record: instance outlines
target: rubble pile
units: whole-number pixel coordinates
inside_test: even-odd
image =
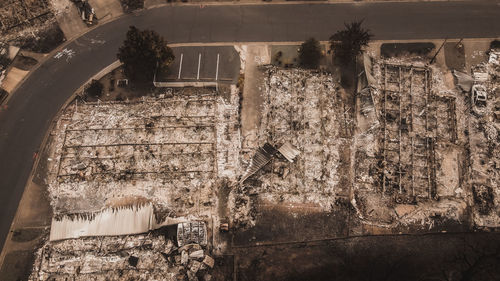
[[[192,216],[208,216],[216,204],[215,183],[218,177],[233,178],[237,176],[239,147],[239,128],[236,124],[238,98],[237,94],[228,102],[209,89],[199,89],[190,94],[186,91],[173,91],[158,98],[145,98],[141,101],[129,102],[84,103],[76,101],[63,112],[53,131],[49,151],[47,184],[55,214],[64,214],[96,212],[108,207],[142,204],[144,201],[153,203],[156,212],[169,217]]]
[[[157,232],[142,235],[97,237],[74,239],[48,243],[37,252],[32,273],[29,279],[30,281],[43,280],[184,280],[211,280],[211,271],[214,265],[214,259],[210,256],[207,248],[198,244],[188,244],[178,248],[173,241],[166,238]]]
[[[38,30],[46,28],[56,21],[48,0],[8,0],[0,2],[0,33],[2,38],[0,40],[5,43],[23,36],[27,36],[37,32]]]
[[[472,190],[474,207],[474,221],[477,226],[482,227],[496,227],[500,226],[500,150],[499,142],[500,128],[500,50],[491,50],[488,62],[483,63],[473,68],[474,85],[472,88],[473,93],[477,85],[483,86],[487,95],[485,104],[481,104],[471,96],[470,102],[471,112],[469,127],[469,138],[470,142]]]
[[[375,81],[368,89],[360,94],[359,119],[363,124],[363,129],[354,137],[355,156],[354,173],[355,177],[354,186],[353,203],[361,218],[373,224],[392,227],[418,223],[430,228],[438,221],[460,221],[464,219],[466,203],[464,176],[459,161],[465,157],[467,137],[456,128],[464,125],[462,115],[465,111],[463,97],[457,95],[456,91],[445,86],[443,76],[439,69],[430,67],[421,62],[412,60],[393,60],[375,61],[371,70]]]
[[[1,87],[2,83],[6,76],[7,69],[11,62],[11,61],[9,57],[9,48],[8,44],[7,44],[0,42],[0,85]],[[2,101],[2,94],[0,91],[0,101]]]
[[[269,143],[278,148],[287,143],[297,151],[299,155],[292,163],[279,153],[264,169],[264,171],[256,174],[257,185],[248,180],[245,186],[241,187],[243,195],[236,199],[237,211],[252,212],[248,194],[258,194],[260,199],[275,203],[284,202],[310,203],[319,205],[326,210],[330,209],[337,196],[346,196],[348,187],[339,185],[339,147],[347,140],[340,139],[341,122],[343,122],[343,113],[337,94],[336,86],[331,75],[298,69],[290,69],[268,68],[265,82],[263,95],[265,102],[263,106],[262,119],[259,135],[259,144]]]

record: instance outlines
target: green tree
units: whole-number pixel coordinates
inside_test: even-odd
[[[161,71],[165,71],[174,60],[175,57],[171,48],[167,46],[167,42],[157,33],[151,30],[144,30],[142,31],[133,26],[130,26],[123,44],[119,49],[117,56],[118,59],[123,63],[125,75],[133,82],[147,82],[152,81],[156,70]]]
[[[373,36],[368,29],[363,29],[362,26],[363,20],[357,22],[353,22],[348,24],[345,23],[345,29],[337,32],[330,37],[330,45],[331,49],[334,53],[334,57],[340,62],[345,65],[355,62],[357,56],[361,54],[364,47],[366,47]]]
[[[315,39],[313,37],[302,43],[300,50],[299,51],[299,58],[300,66],[304,67],[305,68],[313,69],[317,68],[321,57],[321,52],[320,43]]]

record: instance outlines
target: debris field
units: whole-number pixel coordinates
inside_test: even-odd
[[[215,188],[218,177],[235,178],[237,174],[239,153],[237,117],[238,96],[234,95],[227,102],[211,89],[186,88],[182,90],[172,90],[158,98],[145,98],[139,101],[83,103],[76,101],[63,112],[52,133],[50,147],[47,183],[55,215],[96,213],[108,207],[117,207],[152,202],[158,216],[178,217],[187,216],[208,217],[216,204]]]
[[[344,123],[343,109],[337,96],[336,86],[331,75],[323,73],[313,73],[307,70],[295,69],[290,70],[274,68],[268,68],[263,93],[265,103],[262,109],[262,118],[258,142],[260,144],[269,143],[277,148],[286,144],[298,150],[299,154],[293,163],[278,153],[279,157],[273,157],[268,165],[261,172],[257,173],[258,185],[243,183],[243,193],[234,196],[245,196],[250,193],[257,194],[263,202],[313,203],[321,206],[323,210],[329,210],[339,196],[347,197],[349,193],[349,187],[341,183],[339,168],[341,163],[339,152],[348,142],[342,139],[342,131]]]
[[[288,142],[301,153],[293,163],[278,153],[259,171],[233,193],[235,224],[244,226],[256,224],[255,218],[261,204],[301,203],[319,207],[326,212],[346,207],[338,202],[346,199],[355,211],[363,233],[377,227],[390,232],[409,231],[428,231],[458,224],[464,229],[483,226],[496,227],[498,215],[496,177],[498,170],[498,125],[474,125],[478,116],[471,113],[470,93],[464,93],[444,82],[452,75],[435,66],[426,65],[420,58],[407,58],[402,59],[369,60],[369,83],[359,92],[355,120],[349,119],[349,108],[343,101],[332,77],[325,74],[296,69],[269,68],[264,83],[263,118],[259,136],[259,145],[270,144],[277,148]],[[487,91],[498,95],[497,76],[498,66],[490,59]],[[495,97],[491,96],[483,120],[495,121]],[[486,176],[482,182],[476,183],[478,172]],[[481,146],[488,158],[476,152]],[[349,127],[354,122],[354,133],[350,136]],[[478,134],[477,129],[487,132]],[[473,165],[483,165],[479,169]],[[479,156],[482,160],[473,160]]]
[[[36,34],[39,29],[43,29],[55,22],[55,18],[48,0],[8,0],[0,2],[0,33],[2,37],[1,41],[5,43],[23,36],[30,36],[34,31]]]
[[[34,265],[34,269],[29,281],[42,280],[145,280],[211,280],[211,271],[214,265],[214,259],[209,255],[209,251],[206,246],[191,243],[178,247],[172,240],[168,239],[158,231],[154,233],[126,236],[89,237],[52,242],[39,249]]]
[[[170,218],[186,219],[177,226],[176,238],[159,235],[157,230],[141,235],[78,238],[49,242],[38,252],[32,279],[116,280],[126,278],[141,280],[210,280],[214,263],[211,254],[227,254],[239,231],[249,233],[259,225],[259,211],[293,207],[293,216],[312,209],[309,217],[332,214],[331,220],[346,219],[347,234],[411,233],[447,230],[457,226],[462,230],[500,227],[499,171],[500,73],[499,52],[491,50],[489,61],[473,69],[474,83],[486,89],[487,97],[485,104],[479,104],[469,93],[452,86],[450,71],[424,63],[423,59],[412,57],[381,59],[365,57],[364,86],[359,89],[354,105],[344,97],[348,95],[331,73],[263,66],[261,118],[257,139],[249,145],[252,155],[241,149],[238,89],[233,85],[228,96],[209,88],[166,89],[158,96],[120,102],[88,102],[76,101],[65,109],[55,125],[50,138],[47,182],[56,220],[74,218],[93,221],[95,214],[109,208],[117,209],[152,204],[158,225]],[[263,241],[272,240],[275,232],[277,228],[264,230]],[[313,235],[320,239],[337,234]],[[232,237],[218,232],[231,231]]]
[[[473,77],[475,77],[475,84],[484,86],[487,94],[486,105],[478,105],[471,99],[468,100],[472,111],[468,128],[469,136],[471,159],[470,157],[472,191],[473,195],[474,208],[474,221],[477,226],[484,227],[498,227],[500,224],[500,192],[499,188],[500,176],[500,145],[499,147],[500,136],[500,50],[491,50],[488,62],[485,62],[473,68]]]

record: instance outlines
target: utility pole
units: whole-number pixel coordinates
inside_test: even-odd
[[[436,53],[432,58],[430,62],[431,65],[434,61],[436,57],[439,53],[440,51],[443,47],[447,40],[446,38],[443,43],[442,43],[440,47],[437,51]]]

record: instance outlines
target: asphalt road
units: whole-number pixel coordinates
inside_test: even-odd
[[[83,83],[94,74],[115,60],[115,54],[124,37],[128,26],[154,29],[167,38],[170,43],[204,42],[301,41],[311,36],[324,41],[337,30],[341,29],[346,21],[365,19],[365,26],[371,30],[377,39],[469,38],[474,37],[500,37],[500,1],[480,1],[458,2],[375,3],[332,4],[221,6],[171,6],[142,11],[136,14],[126,16],[97,28],[64,47],[72,51],[72,57],[63,54],[60,58],[50,58],[26,80],[10,100],[7,108],[0,111],[0,242],[2,246],[33,164],[33,153],[37,151],[51,120],[65,100]]]

